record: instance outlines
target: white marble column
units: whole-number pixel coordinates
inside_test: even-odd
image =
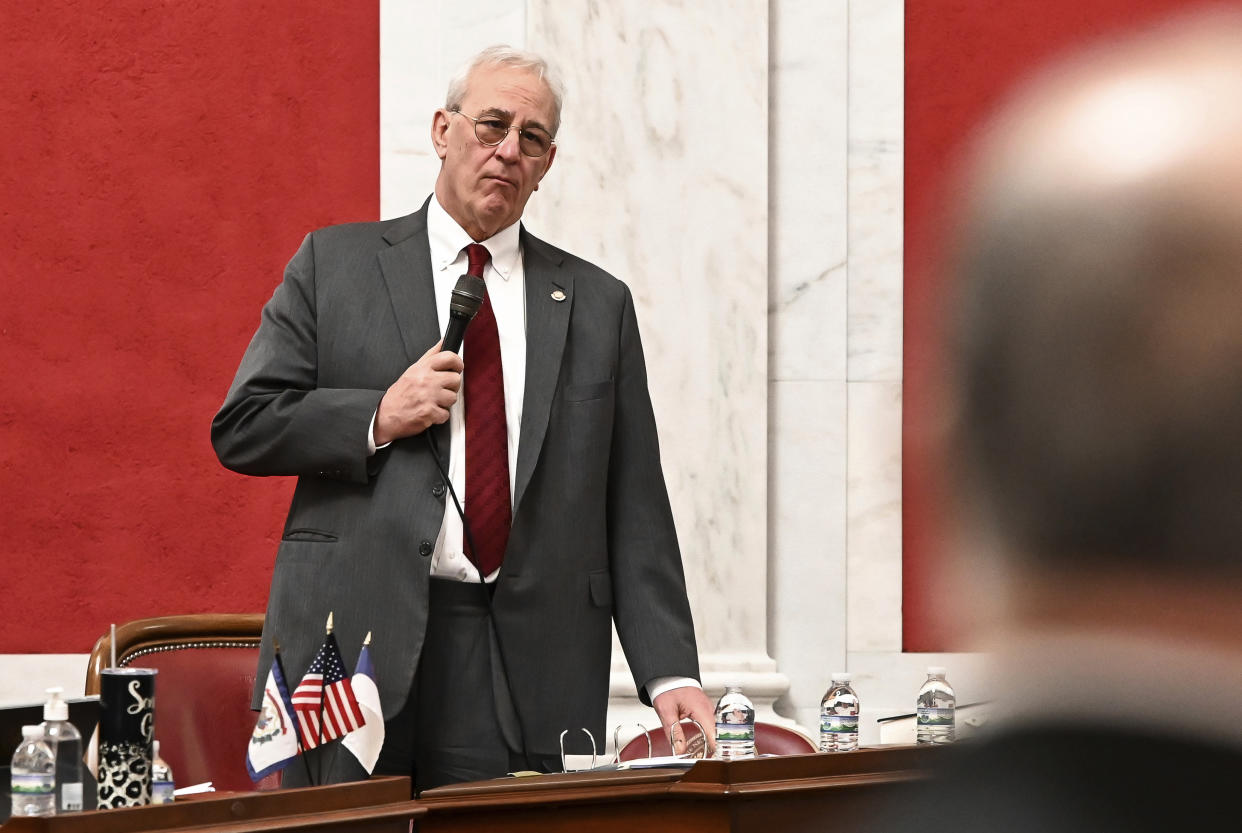
[[[987,699],[983,656],[967,654],[909,654],[902,651],[902,581],[901,470],[903,353],[904,0],[773,0],[772,149],[773,315],[772,319],[773,415],[771,494],[776,517],[771,538],[775,597],[771,612],[774,656],[792,687],[777,707],[814,729],[818,703],[832,670],[850,670],[863,705],[862,741],[880,741],[876,718],[910,711],[926,665],[945,664],[963,702]],[[830,256],[808,265],[802,255],[804,240],[817,241]],[[804,141],[807,103],[816,114],[815,143]],[[807,590],[803,577],[816,577],[823,589]],[[817,480],[808,471],[826,473]]]
[[[847,217],[848,0],[775,0],[771,7],[770,139],[771,143],[770,274],[771,459],[769,552],[773,605],[769,615],[772,652],[791,687],[777,707],[812,734],[817,724],[818,704],[833,671],[846,668],[847,417],[850,404],[847,393]]]

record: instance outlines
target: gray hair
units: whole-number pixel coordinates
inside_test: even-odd
[[[476,55],[450,80],[447,90],[445,108],[451,110],[459,109],[466,94],[470,77],[476,69],[486,66],[504,66],[533,73],[546,85],[553,98],[553,109],[551,131],[554,137],[559,128],[562,105],[565,94],[565,87],[560,77],[546,59],[535,53],[514,48],[507,45],[494,45],[483,50]]]

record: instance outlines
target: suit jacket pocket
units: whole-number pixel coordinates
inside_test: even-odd
[[[338,537],[333,533],[321,530],[306,528],[297,528],[286,531],[282,537],[282,541],[316,542],[329,543],[338,542]]]
[[[589,587],[591,599],[594,605],[598,607],[611,607],[613,599],[610,574],[606,571],[598,571],[588,574]]]
[[[581,384],[570,384],[566,386],[564,396],[566,402],[585,402],[600,399],[611,393],[613,386],[613,380],[605,380],[600,382]]]

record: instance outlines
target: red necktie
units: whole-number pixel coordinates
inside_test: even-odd
[[[495,314],[488,294],[465,334],[463,358],[465,365],[463,376],[466,442],[466,513],[477,552],[471,553],[468,542],[466,548],[484,578],[498,568],[503,560],[511,524],[511,507],[503,372]],[[466,247],[469,264],[468,274],[481,279],[490,254],[484,246],[472,243]]]

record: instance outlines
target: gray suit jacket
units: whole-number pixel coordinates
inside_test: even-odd
[[[424,437],[407,437],[367,457],[366,430],[387,386],[439,339],[424,208],[398,220],[327,227],[307,235],[266,307],[225,402],[212,423],[212,442],[223,465],[244,474],[298,476],[273,574],[254,704],[259,705],[275,636],[292,686],[303,675],[320,643],[329,610],[349,668],[367,631],[374,632],[372,651],[385,718],[392,717],[408,698],[426,626],[430,554],[443,519],[445,495]],[[521,231],[526,280],[527,370],[511,534],[493,605],[516,702],[532,753],[555,754],[561,729],[584,727],[603,738],[610,665],[611,621],[615,624],[641,696],[645,682],[660,675],[698,676],[696,648],[680,556],[661,466],[641,344],[629,288],[600,269]],[[442,455],[448,450],[447,426],[435,427]]]

